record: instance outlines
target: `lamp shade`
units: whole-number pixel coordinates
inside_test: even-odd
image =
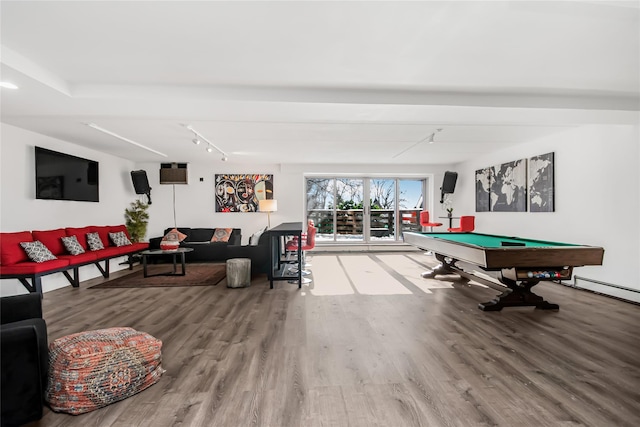
[[[259,200],[259,210],[262,212],[276,212],[277,210],[277,200],[271,199],[267,199],[263,200]]]

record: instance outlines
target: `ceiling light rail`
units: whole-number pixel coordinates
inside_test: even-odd
[[[186,124],[188,125],[183,125],[185,128],[193,133],[195,137],[192,141],[195,145],[200,145],[202,141],[206,142],[207,146],[206,151],[210,153],[213,152],[214,149],[219,152],[222,156],[221,161],[225,162],[229,159],[226,153],[196,130],[190,125]]]
[[[144,149],[164,157],[168,157],[168,155],[148,147],[144,145],[124,137],[111,131],[101,127],[93,123],[83,123],[87,126],[106,134],[121,140],[128,143]]]
[[[425,138],[422,139],[403,150],[393,156],[392,157],[392,158],[396,158],[406,152],[418,145],[424,142],[431,144],[435,142],[435,135],[443,130],[442,128],[438,128],[435,132],[433,132]]]

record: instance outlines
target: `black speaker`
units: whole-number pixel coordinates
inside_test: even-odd
[[[137,171],[131,171],[131,175],[134,188],[136,194],[145,194],[149,193],[151,189],[149,185],[148,179],[145,170],[139,170]]]
[[[457,172],[446,171],[444,177],[441,189],[442,193],[447,194],[454,193],[455,188],[458,175]]]
[[[440,203],[444,203],[444,194],[450,194],[454,193],[455,188],[458,175],[457,172],[446,171],[444,175],[443,182],[441,188],[441,198]]]

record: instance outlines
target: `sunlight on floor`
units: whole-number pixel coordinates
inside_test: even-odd
[[[405,253],[387,254],[370,254],[356,255],[352,254],[336,255],[315,254],[309,258],[313,280],[308,289],[311,295],[318,296],[345,295],[361,294],[366,295],[404,295],[413,294],[415,289],[410,287],[409,283],[414,286],[425,294],[432,294],[432,289],[453,289],[453,283],[461,280],[457,274],[452,274],[449,281],[445,275],[434,279],[424,278],[420,275],[436,262],[434,258],[424,253]],[[401,282],[388,271],[392,270],[403,278]],[[470,281],[468,285],[487,286]]]
[[[368,255],[352,255],[339,257],[342,263],[357,292],[364,295],[387,295],[410,294],[413,293],[405,287],[389,274],[382,266],[378,264]]]
[[[421,277],[422,272],[428,270],[421,265],[415,262],[410,258],[402,254],[392,254],[390,255],[378,255],[376,257],[400,274],[407,280],[426,293],[432,293],[430,289],[439,288],[453,288],[450,282],[434,279],[426,279]],[[422,255],[426,258],[428,256]]]
[[[347,277],[338,261],[338,256],[314,256],[310,263],[312,262],[313,282],[310,291],[312,295],[320,296],[335,295],[349,295],[355,293]]]

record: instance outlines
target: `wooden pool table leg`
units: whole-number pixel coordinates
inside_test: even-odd
[[[536,285],[539,281],[524,281],[520,283],[510,279],[503,277],[499,280],[509,288],[492,300],[488,302],[479,304],[479,308],[484,311],[500,311],[503,307],[526,306],[534,306],[537,308],[547,310],[559,310],[559,305],[547,302],[540,296],[532,292],[531,288]]]

